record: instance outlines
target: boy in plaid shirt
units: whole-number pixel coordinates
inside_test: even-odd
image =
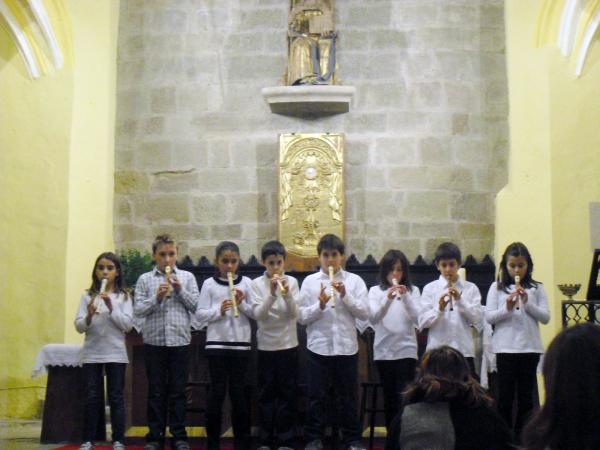
[[[189,349],[191,338],[191,319],[197,308],[199,296],[199,291],[194,275],[176,267],[177,247],[173,238],[166,234],[157,236],[152,244],[153,258],[156,264],[153,270],[140,276],[136,284],[134,308],[135,315],[144,319],[142,331],[148,387],[147,416],[149,431],[146,437],[147,443],[143,450],[161,450],[164,446],[167,415],[170,433],[173,437],[172,448],[176,450],[189,450],[185,425],[185,388],[188,375]]]

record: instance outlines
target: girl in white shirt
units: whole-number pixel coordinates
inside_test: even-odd
[[[537,384],[536,369],[543,350],[539,329],[539,322],[546,324],[550,318],[547,296],[541,283],[532,279],[533,263],[527,247],[518,241],[507,246],[502,258],[497,279],[489,289],[485,310],[485,318],[494,328],[492,339],[492,351],[496,353],[499,391],[498,410],[512,429],[514,423],[515,436],[519,435],[533,408],[533,392]],[[516,421],[512,419],[513,403],[516,394],[517,405]],[[517,276],[521,278],[519,283],[514,282]]]
[[[250,444],[249,406],[245,396],[245,382],[249,359],[251,355],[251,327],[249,318],[254,318],[251,302],[251,279],[237,274],[240,263],[240,253],[238,245],[229,241],[223,241],[217,245],[215,252],[217,272],[214,277],[205,280],[202,286],[196,317],[201,323],[207,323],[207,333],[205,351],[207,357],[211,383],[211,387],[208,400],[206,421],[208,450],[216,450],[220,448],[222,408],[227,388],[230,396],[235,449],[248,449]],[[232,272],[238,316],[235,316],[227,274]]]
[[[101,415],[103,415],[104,396],[103,369],[106,374],[108,397],[111,418],[113,449],[118,450],[124,449],[125,416],[125,408],[123,392],[126,366],[128,362],[124,334],[131,329],[133,312],[132,303],[126,288],[119,258],[110,252],[100,254],[94,264],[91,287],[82,294],[79,308],[75,320],[75,327],[78,332],[86,334],[82,352],[83,373],[85,392],[84,426],[82,450],[90,450],[94,448],[94,440],[96,436],[96,426]]]
[[[420,291],[418,287],[411,285],[408,260],[401,250],[389,250],[380,261],[380,284],[371,288],[368,295],[369,319],[375,331],[374,352],[374,357],[383,387],[386,426],[388,429],[399,408],[402,392],[406,384],[414,379],[415,369],[417,358],[417,343],[415,329],[418,325]]]

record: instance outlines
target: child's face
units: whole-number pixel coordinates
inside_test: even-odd
[[[118,272],[114,262],[106,258],[101,258],[97,263],[95,269],[95,275],[98,280],[107,279],[107,285],[112,286],[118,274]]]
[[[508,272],[513,279],[517,275],[523,280],[527,272],[528,268],[528,264],[526,259],[522,256],[508,256],[506,266]]]
[[[225,250],[218,255],[216,262],[218,271],[221,277],[226,278],[228,272],[232,272],[234,274],[237,272],[240,260],[239,254],[231,250]]]
[[[173,243],[163,243],[158,246],[155,253],[153,254],[153,258],[157,266],[160,271],[164,271],[166,266],[174,267],[177,259],[177,246]]]
[[[387,280],[390,285],[394,285],[393,284],[392,280],[395,279],[396,280],[398,284],[402,284],[403,274],[402,266],[400,262],[398,260],[393,266],[391,270],[388,274],[387,276]]]
[[[441,259],[436,265],[437,269],[446,280],[452,281],[456,281],[459,267],[459,262],[455,259]]]
[[[276,274],[281,275],[284,271],[285,258],[281,255],[268,255],[262,262],[266,269],[268,277],[271,277]]]
[[[319,261],[323,271],[327,272],[328,266],[332,266],[336,273],[341,267],[343,263],[344,259],[344,255],[337,250],[333,249],[325,249],[321,251],[319,257]]]

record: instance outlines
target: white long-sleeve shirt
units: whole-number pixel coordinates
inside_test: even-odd
[[[353,355],[358,352],[357,333],[355,319],[366,320],[368,316],[367,297],[367,289],[363,280],[357,275],[340,269],[335,275],[335,280],[343,282],[346,290],[346,295],[341,298],[339,293],[335,290],[336,303],[333,309],[331,299],[321,311],[319,299],[321,284],[326,287],[327,296],[331,294],[331,285],[328,274],[321,271],[307,276],[302,284],[300,292],[300,303],[298,321],[307,326],[307,349],[322,356]]]
[[[216,277],[212,277],[205,280],[200,291],[200,297],[196,314],[196,321],[207,325],[206,350],[215,352],[230,351],[246,351],[251,349],[251,326],[249,318],[255,318],[252,308],[251,279],[239,275],[234,281],[235,288],[245,292],[246,298],[238,305],[239,317],[233,317],[233,310],[229,309],[223,316],[221,312],[221,305],[223,301],[231,298],[228,280]]]
[[[502,290],[498,290],[496,281],[489,288],[485,310],[485,318],[488,323],[495,326],[492,338],[492,352],[497,353],[544,353],[539,328],[539,322],[546,324],[550,319],[548,300],[543,285],[539,284],[535,287],[525,289],[529,300],[525,303],[519,301],[520,310],[516,310],[516,305],[510,312],[507,307],[507,297],[516,290],[514,285],[510,285],[507,293]]]
[[[461,299],[452,301],[454,310],[450,311],[450,305],[447,305],[443,312],[439,310],[439,299],[447,290],[448,282],[441,274],[438,279],[428,284],[424,287],[421,297],[422,310],[419,316],[419,330],[429,328],[427,350],[444,345],[450,346],[462,352],[465,357],[475,357],[475,351],[471,327],[481,330],[482,321],[481,295],[476,285],[470,282],[459,279],[453,286],[461,293]]]
[[[287,294],[282,296],[278,287],[275,294],[271,296],[270,285],[271,280],[266,274],[251,281],[252,307],[258,325],[257,336],[257,346],[259,350],[272,351],[290,349],[298,346],[296,322],[298,312],[297,301],[299,297],[299,288],[297,280],[289,275],[285,275],[288,286]]]
[[[413,285],[411,292],[401,295],[400,299],[394,298],[388,299],[387,295],[388,289],[383,289],[378,285],[371,288],[368,295],[369,320],[375,331],[374,350],[374,360],[393,360],[407,358],[417,358],[417,343],[415,330],[418,326],[418,319],[421,306],[419,289]]]
[[[75,320],[75,328],[80,333],[85,333],[85,339],[81,355],[82,363],[129,363],[126,349],[124,333],[130,331],[132,325],[133,307],[133,302],[131,298],[127,299],[123,293],[109,293],[113,309],[111,314],[102,299],[102,305],[92,317],[90,324],[86,324],[87,306],[91,300],[89,295],[86,291],[82,296]]]

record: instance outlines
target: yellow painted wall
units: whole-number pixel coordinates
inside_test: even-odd
[[[535,266],[534,277],[545,284],[551,303],[552,322],[542,328],[542,336],[546,345],[560,329],[560,302],[562,296],[555,285],[559,283],[583,283],[579,298],[585,296],[592,256],[589,225],[589,201],[600,201],[600,134],[597,129],[600,122],[600,63],[588,65],[581,78],[575,78],[573,68],[554,45],[542,48],[534,48],[535,28],[541,1],[506,0],[505,8],[510,116],[509,120],[510,134],[509,184],[496,196],[496,253],[498,261],[507,244],[517,240],[523,241],[531,251]],[[592,56],[591,61],[599,60]]]
[[[0,356],[0,417],[32,417],[39,413],[39,399],[43,398],[45,379],[30,379],[36,353],[44,344],[76,341],[71,331],[75,305],[82,289],[88,285],[93,258],[101,251],[112,247],[112,176],[118,1],[72,0],[47,0],[46,4],[67,60],[66,68],[36,80],[30,79],[10,35],[0,27],[0,245]]]
[[[112,227],[113,222],[114,138],[116,102],[116,72],[119,1],[69,0],[69,10],[73,16],[79,18],[74,24],[73,50],[77,60],[74,66],[74,95],[69,178],[69,222],[67,248],[67,270],[65,321],[65,343],[80,343],[83,337],[75,331],[73,324],[82,290],[90,286],[92,266],[97,256],[104,251],[114,250]]]

